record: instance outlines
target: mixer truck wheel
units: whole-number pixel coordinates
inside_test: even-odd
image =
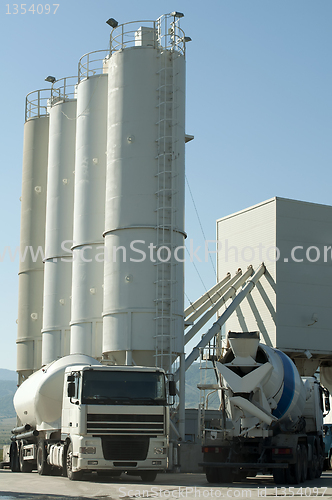
[[[301,482],[302,482],[306,481],[307,477],[308,461],[308,456],[307,449],[306,445],[302,444],[301,446],[302,458],[302,463]]]
[[[302,479],[303,459],[301,446],[298,443],[296,450],[296,463],[294,464],[289,464],[288,469],[286,469],[285,478],[286,476],[286,482],[289,484],[298,484],[300,483]]]
[[[47,454],[45,445],[43,441],[38,442],[37,453],[37,470],[39,475],[50,475],[51,473],[51,467],[47,462]]]
[[[73,471],[72,468],[73,448],[72,443],[70,443],[67,450],[66,459],[66,465],[67,475],[68,479],[73,480],[79,480],[82,478],[83,472],[82,470],[78,471]]]
[[[317,463],[316,478],[319,478],[321,475],[323,470],[324,458],[324,450],[320,442],[317,439],[317,459],[318,457]]]
[[[316,478],[318,473],[319,463],[317,444],[316,439],[313,444],[312,457],[312,461],[310,465],[309,463],[308,469],[308,473],[307,477],[310,481]]]

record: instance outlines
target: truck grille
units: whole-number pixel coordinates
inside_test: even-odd
[[[164,416],[161,414],[157,415],[127,414],[87,414],[87,432],[94,435],[107,434],[125,434],[156,435],[164,433]]]
[[[112,438],[104,436],[102,436],[102,446],[104,458],[106,460],[133,460],[137,461],[146,459],[149,447],[149,437],[141,436],[143,437],[133,436],[129,438],[126,436],[121,436]]]

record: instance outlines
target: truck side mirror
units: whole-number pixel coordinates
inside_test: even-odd
[[[172,396],[176,396],[176,382],[173,380],[169,380],[168,385],[169,383],[169,395]]]
[[[69,398],[73,398],[75,395],[75,384],[74,382],[70,382],[69,384],[68,382],[67,393],[67,394]]]

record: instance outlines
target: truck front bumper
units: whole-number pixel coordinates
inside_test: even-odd
[[[166,444],[166,440],[163,436],[155,438],[150,438],[146,458],[136,457],[130,454],[123,456],[123,454],[111,456],[105,458],[102,443],[102,439],[98,437],[73,436],[73,460],[72,464],[73,470],[115,470],[119,471],[150,470],[165,470],[168,465],[168,447]]]

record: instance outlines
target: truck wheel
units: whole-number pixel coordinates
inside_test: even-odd
[[[72,468],[73,448],[72,443],[70,443],[67,450],[66,460],[66,464],[67,476],[69,480],[78,480],[82,479],[83,471],[73,471]]]
[[[307,478],[310,480],[316,479],[318,471],[319,463],[317,448],[317,443],[318,442],[314,441],[313,446],[312,457],[312,461],[310,465],[309,463],[308,469],[308,473]]]
[[[324,456],[324,451],[322,447],[320,442],[317,439],[317,463],[316,478],[320,478],[321,475],[323,470]]]
[[[45,445],[43,441],[38,442],[37,453],[37,470],[39,475],[50,475],[51,473],[51,467],[47,462],[47,455]]]
[[[10,446],[10,468],[12,472],[19,472],[20,470],[18,453],[17,444],[16,442],[12,442]]]
[[[273,476],[275,484],[284,484],[285,482],[285,469],[278,468],[274,468],[276,469],[273,469]]]
[[[24,473],[28,473],[32,472],[33,466],[32,468],[32,464],[24,460],[24,446],[22,442],[19,449],[19,463],[20,471]]]
[[[147,482],[151,482],[155,481],[155,480],[157,476],[157,472],[155,471],[142,471],[140,474],[142,481]]]
[[[308,468],[308,478],[311,479],[319,478],[321,476],[323,468],[324,461],[324,457],[323,450],[319,441],[317,439],[314,441],[313,450],[313,458],[312,462],[311,467]]]
[[[313,480],[316,476],[316,464],[314,460],[313,460],[311,465],[312,466],[308,467],[307,474],[307,479],[309,480]]]
[[[302,478],[303,459],[301,451],[302,451],[300,446],[298,443],[296,450],[296,459],[297,459],[295,464],[289,464],[289,466],[285,473],[286,481],[289,484],[298,484],[301,482]]]
[[[302,482],[306,481],[307,477],[308,461],[308,457],[307,448],[305,444],[301,445],[302,461],[301,481]]]

